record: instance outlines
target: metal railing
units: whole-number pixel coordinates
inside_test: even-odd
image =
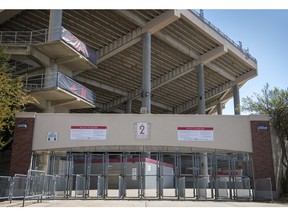
[[[43,30],[27,31],[0,31],[0,43],[6,45],[27,45],[34,44],[43,43],[47,42],[48,38],[48,29],[41,29]]]
[[[12,178],[7,176],[0,176],[0,200],[7,200],[11,202],[15,199],[23,199],[23,207],[26,200],[37,200],[38,203],[44,199],[66,198],[72,198],[71,193],[69,197],[69,190],[68,185],[67,176],[49,175],[43,171],[37,170],[29,170],[27,175],[17,174]],[[195,185],[191,188],[186,187],[186,183],[185,177],[179,178],[177,190],[178,192],[178,198],[183,199],[192,198],[186,193],[190,190],[195,189],[195,197],[197,200],[224,199],[228,200],[232,196],[236,201],[244,198],[252,201],[252,189],[250,186],[250,179],[248,178],[237,177],[228,181],[219,176],[218,178],[207,181],[209,177],[207,176],[197,177],[199,178],[195,178]],[[273,201],[273,197],[271,184],[271,180],[268,178],[266,179],[259,179],[255,181],[254,200],[269,200]],[[73,193],[75,193],[75,198],[87,198],[86,193],[85,178],[80,175],[76,175],[76,180],[73,184]],[[97,192],[97,199],[101,198],[105,199],[110,197],[105,196],[105,186],[103,177],[98,176],[97,185],[98,183]],[[126,196],[126,190],[122,177],[119,180],[119,184],[123,184],[119,188],[119,199],[124,199]],[[162,197],[161,199],[166,199]]]
[[[27,179],[27,175],[19,174],[15,174],[13,177],[11,184],[11,188],[9,200],[10,200],[11,203],[13,199],[23,199],[24,197],[25,190],[26,186]]]
[[[28,170],[28,172],[25,185],[23,201],[23,205],[22,205],[24,208],[25,202],[26,200],[31,199],[37,199],[37,203],[38,202],[43,199],[42,198],[44,194],[45,177],[45,173],[44,171],[36,170]]]
[[[53,72],[49,73],[35,74],[30,75],[20,76],[23,81],[23,88],[27,90],[36,90],[43,89],[52,88],[56,87],[70,92],[71,93],[88,101],[93,104],[95,104],[96,100],[96,94],[92,91],[74,80],[71,78],[59,72]]]
[[[222,37],[227,40],[234,46],[243,53],[244,53],[247,59],[250,59],[256,63],[257,63],[256,57],[255,59],[249,52],[247,48],[247,50],[243,49],[241,44],[238,44],[230,38],[217,27],[210,22],[209,20],[205,19],[203,15],[195,10],[190,10],[190,12],[196,15],[201,20],[211,28],[218,34]]]

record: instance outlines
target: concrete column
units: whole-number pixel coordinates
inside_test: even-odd
[[[233,86],[233,91],[234,107],[234,114],[236,115],[240,115],[240,98],[239,89],[239,85],[237,84]]]
[[[128,113],[126,114],[131,113],[132,113],[132,100],[127,100],[126,103],[126,108],[125,113]]]
[[[142,81],[142,87],[143,91],[142,106],[143,107],[147,109],[147,113],[151,113],[151,33],[149,32],[147,32],[143,34],[143,62]]]
[[[196,68],[197,74],[197,81],[198,99],[198,114],[206,114],[205,107],[205,90],[204,70],[204,66],[203,64],[199,64]],[[208,176],[208,160],[207,153],[202,153],[200,156],[200,164],[201,162],[200,170],[200,174],[204,176]],[[207,179],[207,183],[208,185],[208,181]]]
[[[59,40],[61,39],[61,35],[62,19],[62,10],[50,10],[49,26],[48,35],[48,42],[52,41]]]
[[[207,153],[202,153],[200,156],[201,169],[200,171],[201,175],[208,176],[208,158]]]
[[[53,105],[52,107],[52,102],[48,100],[47,99],[46,106],[46,110],[45,108],[44,113],[54,113],[55,111]]]
[[[203,64],[199,64],[196,68],[197,74],[197,81],[198,99],[198,114],[205,114],[205,93],[204,76],[204,66]]]
[[[36,156],[37,160],[36,162],[37,170],[42,170],[48,173],[49,169],[49,152],[41,152],[36,154],[38,155]]]
[[[217,113],[218,115],[222,115],[222,105],[220,101],[217,105]]]
[[[58,66],[55,62],[55,60],[51,59],[50,62],[50,67],[48,67],[45,69],[45,73],[44,86],[45,88],[56,87],[57,83],[57,78]]]

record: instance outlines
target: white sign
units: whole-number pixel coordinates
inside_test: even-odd
[[[179,127],[177,128],[178,134],[178,141],[213,141],[214,139],[214,131],[213,127]]]
[[[132,180],[137,180],[137,168],[132,168]]]
[[[71,126],[70,135],[70,139],[73,140],[106,140],[107,130],[107,126]]]
[[[150,135],[150,123],[140,122],[135,124],[136,130],[136,138],[139,139],[149,139]]]
[[[54,142],[58,140],[58,132],[48,132],[47,135],[47,141]]]

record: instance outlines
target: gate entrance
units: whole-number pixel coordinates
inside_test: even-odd
[[[121,199],[199,199],[203,200],[224,199],[252,199],[251,187],[252,177],[252,165],[249,154],[229,154],[195,153],[146,153],[116,152],[114,153],[68,153],[65,155],[51,155],[49,174],[56,175],[56,190],[55,194],[68,198]]]

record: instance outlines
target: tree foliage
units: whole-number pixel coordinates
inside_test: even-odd
[[[4,47],[0,47],[0,151],[4,147],[8,140],[11,139],[13,132],[15,120],[15,113],[18,112],[23,111],[24,106],[30,103],[34,103],[37,101],[29,95],[27,91],[23,89],[23,83],[20,77],[16,78],[12,77],[13,68],[9,65],[9,55],[5,51]]]
[[[281,149],[281,161],[284,167],[286,167],[286,173],[284,176],[288,184],[288,152],[287,154],[288,149],[287,145],[288,131],[288,89],[280,89],[276,87],[270,89],[268,84],[266,83],[260,94],[255,92],[254,95],[250,97],[243,98],[242,100],[243,104],[242,109],[249,112],[256,114],[268,114],[270,117],[270,124],[274,127],[280,143]]]

